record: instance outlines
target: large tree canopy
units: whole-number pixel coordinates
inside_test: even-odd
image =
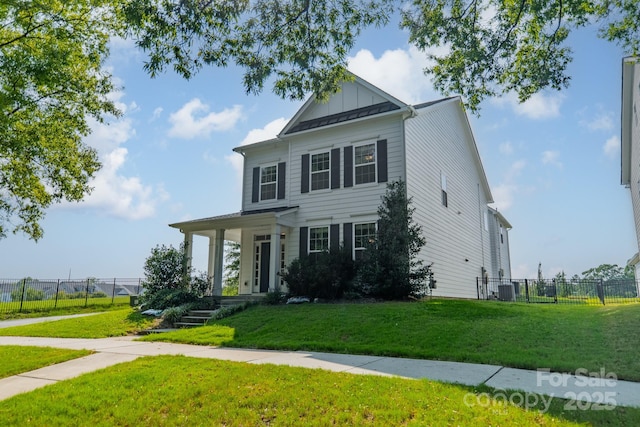
[[[101,122],[107,114],[118,115],[117,110],[107,96],[113,89],[110,76],[100,67],[107,54],[107,43],[111,34],[115,34],[117,27],[112,3],[105,0],[6,0],[0,3],[0,238],[6,236],[7,231],[22,232],[36,240],[42,236],[41,220],[47,207],[62,200],[79,201],[90,191],[89,180],[99,168],[96,152],[81,141],[91,131],[87,121],[90,116]]]
[[[260,92],[269,78],[273,78],[273,91],[283,97],[301,99],[311,91],[320,99],[325,99],[338,88],[341,81],[350,78],[345,69],[347,57],[361,31],[367,27],[387,25],[395,12],[401,14],[401,28],[408,31],[409,42],[425,52],[434,64],[424,72],[432,76],[436,88],[445,94],[456,93],[464,96],[469,107],[475,111],[485,97],[516,92],[522,102],[545,88],[561,89],[570,83],[566,68],[572,58],[572,51],[566,42],[570,31],[589,25],[597,25],[603,38],[616,42],[631,54],[637,53],[640,46],[640,3],[636,0],[413,0],[409,3],[389,0],[130,0],[124,9],[126,18],[139,45],[150,54],[146,67],[152,76],[170,66],[188,79],[205,64],[224,66],[234,63],[244,68],[244,85],[247,92]]]

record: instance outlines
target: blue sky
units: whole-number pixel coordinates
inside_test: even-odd
[[[107,64],[122,89],[112,95],[126,114],[106,127],[95,123],[87,143],[98,149],[103,167],[94,180],[94,192],[80,204],[63,204],[50,208],[44,221],[45,236],[36,243],[19,234],[0,240],[1,278],[31,278],[142,277],[145,259],[156,244],[180,244],[183,236],[168,223],[239,211],[241,197],[239,175],[242,160],[231,148],[275,136],[303,103],[281,100],[267,90],[259,95],[246,95],[242,87],[241,69],[206,69],[187,82],[170,71],[152,80],[141,68],[145,57],[129,41],[113,41],[112,54]],[[480,117],[469,116],[497,208],[512,222],[511,241],[512,276],[519,278],[535,276],[540,261],[546,278],[563,269],[569,276],[606,262],[622,265],[636,252],[629,191],[620,185],[620,102],[622,49],[596,38],[594,30],[582,30],[569,38],[575,61],[570,65],[571,85],[566,91],[541,93],[522,106],[511,95],[483,102]],[[424,55],[407,45],[407,35],[393,26],[365,32],[351,53],[350,70],[409,104],[440,98],[420,71],[426,63]],[[194,267],[206,270],[206,240],[195,239]]]

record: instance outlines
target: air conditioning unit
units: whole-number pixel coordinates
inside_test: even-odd
[[[513,284],[506,284],[502,285],[498,285],[498,299],[502,301],[515,301],[515,292]]]

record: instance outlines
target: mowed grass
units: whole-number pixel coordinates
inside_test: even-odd
[[[0,375],[0,379],[59,363],[91,354],[93,352],[86,350],[72,350],[44,347],[18,346],[0,346]]]
[[[573,425],[585,421],[593,425],[639,425],[640,409],[617,408],[612,411],[563,411],[563,401],[555,400],[548,414],[535,409],[527,410],[498,401],[476,400],[473,389],[429,381],[347,374],[271,365],[258,365],[174,356],[143,358],[56,384],[0,402],[0,418],[4,426],[45,425],[49,426],[88,425],[94,426],[135,425],[147,426],[202,425],[246,426],[259,425],[322,425],[373,425],[386,426],[405,425],[434,426],[453,425],[476,426]]]
[[[55,300],[38,300],[28,301],[0,302],[0,319],[20,318],[24,315],[31,317],[35,315],[55,315],[64,314],[78,310],[83,310],[96,311],[96,309],[104,311],[114,306],[122,308],[125,305],[129,305],[130,297],[126,296],[119,296],[114,298],[110,297],[100,298],[88,298],[85,302],[85,298],[60,299],[56,302]],[[56,314],[48,314],[54,312],[60,312]]]
[[[130,308],[126,308],[89,316],[81,317],[7,328],[0,328],[0,336],[24,336],[70,338],[102,338],[128,335],[149,328],[154,323],[155,319],[144,316]]]
[[[45,308],[25,310],[21,312],[15,311],[0,312],[0,320],[7,320],[29,318],[79,314],[120,310],[129,307],[129,300],[127,300],[116,298],[116,302],[113,304],[105,304],[99,303],[94,305],[90,304],[87,306],[68,306],[53,308]]]
[[[602,368],[617,375],[619,379],[640,381],[640,364],[637,360],[637,350],[640,346],[640,304],[597,306],[581,306],[505,303],[485,301],[433,300],[428,302],[355,304],[320,304],[269,306],[257,306],[206,327],[148,336],[144,340],[153,340],[236,347],[320,351],[406,357],[492,364],[528,369],[548,368],[554,371],[573,372],[580,367],[596,373]]]

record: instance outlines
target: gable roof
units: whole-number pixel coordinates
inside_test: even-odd
[[[317,102],[315,96],[311,96],[281,131],[278,137],[304,131],[337,124],[375,115],[401,110],[409,111],[412,107],[352,73],[353,81],[342,83],[342,91],[331,96],[326,103]],[[366,101],[356,101],[354,105],[348,105],[344,102],[340,103],[338,98],[347,96],[346,89],[360,91],[372,96]],[[318,106],[328,106],[332,103],[340,108],[335,113],[317,114]]]
[[[640,64],[638,64],[638,58],[634,57],[625,57],[622,61],[622,92],[621,96],[622,100],[621,111],[621,184],[626,186],[630,185],[631,177],[631,161],[632,127],[633,97],[635,73],[636,69]]]

